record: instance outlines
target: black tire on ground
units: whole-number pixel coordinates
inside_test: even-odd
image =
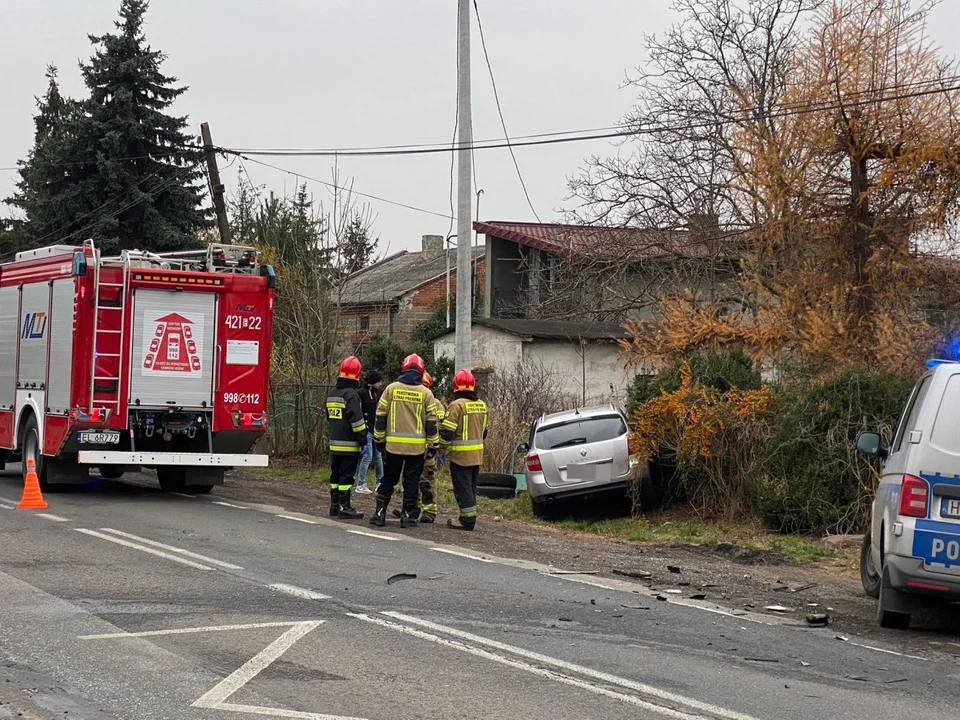
[[[545,502],[537,502],[531,499],[531,509],[534,516],[541,519],[547,519],[553,516],[552,507]]]
[[[212,490],[214,486],[212,485],[187,485],[183,491],[190,494],[209,494]]]
[[[101,478],[111,480],[120,478],[124,475],[125,471],[124,469],[116,467],[107,466],[99,468],[99,471]]]
[[[911,615],[898,609],[902,603],[897,602],[903,594],[889,586],[885,571],[881,571],[881,577],[878,607],[878,623],[883,628],[903,630],[910,628]]]
[[[508,499],[516,496],[516,490],[514,489],[497,486],[477,486],[477,494],[482,497],[493,499]]]
[[[41,452],[40,446],[38,425],[36,416],[31,413],[28,417],[24,426],[22,446],[22,479],[26,481],[28,459],[33,459],[35,463],[41,491],[46,492],[53,490],[48,481],[47,464]]]
[[[161,466],[156,468],[157,475],[160,487],[164,492],[184,492],[186,487],[186,473],[184,468],[173,466]]]
[[[506,488],[515,492],[517,487],[517,480],[514,475],[503,473],[478,473],[478,487],[497,488]]]
[[[876,569],[871,556],[871,535],[868,531],[864,536],[861,549],[860,564],[860,574],[861,580],[865,593],[870,597],[875,598],[879,598],[880,594],[881,578],[879,573]]]

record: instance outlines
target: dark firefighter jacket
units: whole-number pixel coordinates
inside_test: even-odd
[[[336,388],[331,391],[326,400],[326,409],[329,431],[328,435],[329,450],[332,455],[342,455],[359,454],[367,441],[367,429],[362,410],[362,405],[357,382],[339,378]]]

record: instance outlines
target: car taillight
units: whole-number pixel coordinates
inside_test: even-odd
[[[901,486],[899,511],[899,515],[908,517],[921,518],[926,518],[928,514],[929,485],[926,481],[918,477],[904,474]]]
[[[631,456],[635,455],[637,451],[633,438],[632,434],[627,436],[628,455]]]
[[[542,472],[542,467],[539,455],[535,453],[530,453],[526,459],[526,463],[528,471],[533,472]]]

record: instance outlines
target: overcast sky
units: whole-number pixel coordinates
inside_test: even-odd
[[[216,144],[227,147],[347,147],[449,142],[452,137],[456,97],[456,0],[152,0],[145,31],[150,44],[169,55],[164,69],[190,87],[174,108],[193,123],[209,121]],[[477,0],[508,129],[512,136],[610,126],[633,104],[632,90],[620,88],[626,72],[644,61],[642,34],[662,31],[678,19],[667,0]],[[45,64],[58,64],[64,94],[81,96],[83,89],[76,63],[92,53],[86,34],[110,31],[120,0],[0,0],[0,62],[3,104],[0,116],[0,168],[12,167],[32,143],[34,96],[43,93]],[[357,190],[443,214],[449,214],[450,158],[447,154],[405,157],[355,158],[340,160],[341,176],[354,178]],[[555,220],[566,196],[566,178],[588,154],[614,152],[608,141],[516,149],[533,204],[543,221]],[[483,219],[533,221],[506,149],[476,152],[478,186],[484,190],[479,213]],[[384,250],[417,249],[422,234],[447,234],[449,220],[371,200]],[[472,42],[474,137],[481,140],[502,136],[474,17]],[[945,0],[935,11],[931,34],[949,54],[960,52],[960,0]],[[267,162],[329,182],[330,158],[264,158]],[[280,193],[292,191],[295,177],[247,162],[252,181]],[[0,169],[0,197],[9,196],[17,173]],[[222,171],[229,190],[236,187],[238,164]],[[318,198],[328,193],[322,184],[307,182]]]

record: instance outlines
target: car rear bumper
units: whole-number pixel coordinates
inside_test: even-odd
[[[631,481],[621,480],[615,482],[598,485],[594,485],[582,487],[554,488],[541,484],[534,487],[536,491],[528,485],[528,491],[533,501],[538,504],[563,500],[577,497],[584,498],[612,493],[618,493],[625,494]]]
[[[933,572],[926,568],[922,559],[890,554],[884,557],[885,568],[889,582],[891,588],[906,592],[937,597],[947,600],[960,600],[960,575],[950,575],[943,573]]]

